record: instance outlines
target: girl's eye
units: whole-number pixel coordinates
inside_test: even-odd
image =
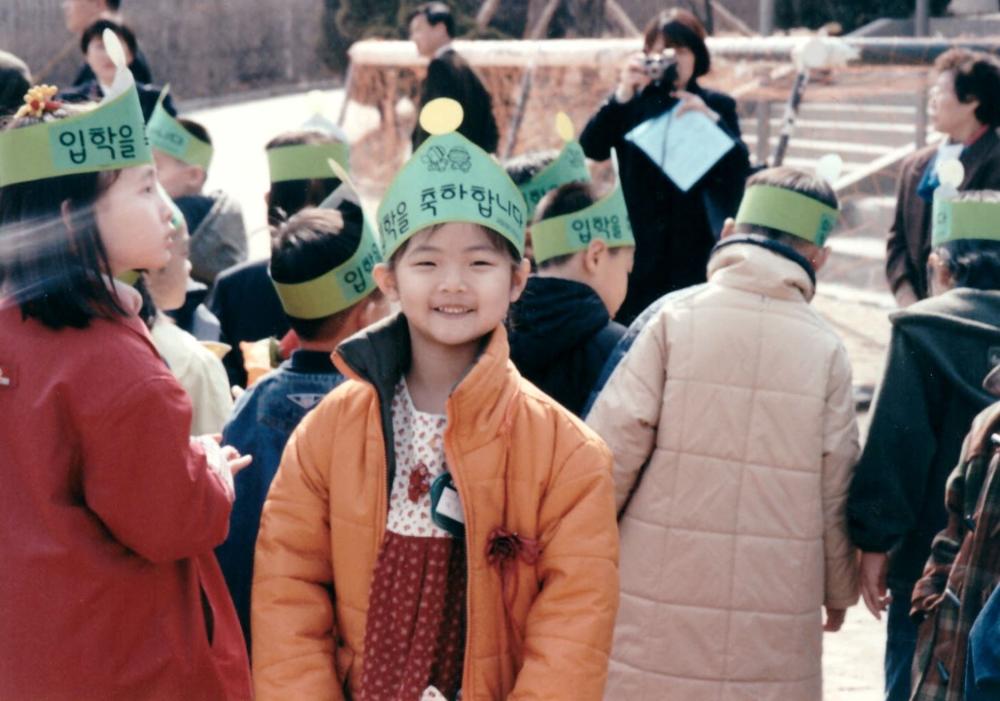
[[[473,261],[472,265],[481,267],[482,266],[487,266],[491,267],[494,265],[493,261],[482,259]]]
[[[419,260],[412,263],[416,267],[434,267],[435,265],[434,261],[426,260]]]

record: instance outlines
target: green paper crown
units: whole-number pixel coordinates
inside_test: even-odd
[[[350,307],[369,295],[376,288],[372,274],[375,265],[381,261],[380,248],[373,231],[365,220],[358,247],[355,252],[347,261],[327,272],[309,281],[291,284],[272,281],[286,314],[299,319],[315,319],[327,317]]]
[[[932,223],[932,245],[936,247],[950,241],[966,239],[1000,241],[1000,202],[991,202],[949,199],[945,197],[938,196],[934,198]]]
[[[341,165],[345,170],[349,170],[349,147],[346,143],[336,142],[335,143],[305,144],[275,147],[267,151],[270,177],[271,183],[295,180],[323,179],[332,177],[328,161],[332,159]]]
[[[838,210],[806,195],[784,188],[768,185],[758,184],[750,187],[746,190],[735,220],[737,225],[746,224],[766,227],[792,235],[822,247],[837,222],[839,214]]]
[[[383,254],[387,259],[416,232],[433,225],[451,222],[464,222],[482,225],[500,234],[522,255],[524,248],[526,206],[521,192],[497,162],[481,148],[456,131],[463,118],[461,104],[449,98],[438,98],[428,103],[421,112],[420,124],[431,135],[420,146],[392,181],[378,209],[378,224],[383,244]]]
[[[161,93],[146,129],[151,147],[163,152],[189,165],[195,165],[207,170],[211,162],[214,151],[212,145],[198,138],[189,131],[163,108],[163,102],[169,90],[168,85]]]
[[[120,169],[153,162],[147,141],[139,96],[130,72],[120,64],[115,79],[104,100],[95,109],[70,117],[0,132],[0,187],[23,182],[37,181],[60,176]],[[117,37],[107,29],[103,38],[105,46],[120,45]]]
[[[585,250],[594,239],[603,240],[610,247],[635,246],[635,241],[626,206],[622,189],[619,182],[611,194],[578,211],[538,222],[531,227],[533,257],[538,264],[552,258]]]
[[[590,174],[586,164],[586,158],[580,144],[576,141],[569,141],[564,146],[563,150],[557,158],[520,187],[522,193],[529,209],[528,214],[529,219],[533,215],[538,203],[545,194],[565,184],[576,182],[591,182]]]
[[[351,258],[327,272],[309,281],[289,284],[272,280],[284,310],[290,316],[301,319],[315,319],[327,317],[348,308],[365,298],[375,290],[376,286],[372,272],[376,264],[382,261],[381,248],[367,217],[362,210],[362,230],[358,248]],[[361,207],[354,184],[340,163],[330,159],[325,177],[333,176],[341,180],[341,185],[320,204],[318,208],[337,209],[341,201],[351,201]],[[343,191],[350,192],[349,196],[345,196]]]

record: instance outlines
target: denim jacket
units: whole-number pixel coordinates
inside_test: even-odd
[[[285,444],[303,417],[330,391],[346,379],[335,368],[327,351],[295,350],[290,359],[261,379],[241,396],[223,432],[223,445],[233,445],[242,454],[251,454],[254,461],[235,478],[236,498],[231,514],[229,534],[226,541],[216,549],[216,554],[230,591],[249,647],[250,635],[250,609],[254,551],[263,505],[272,481],[278,469]]]

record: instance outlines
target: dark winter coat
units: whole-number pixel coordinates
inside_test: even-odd
[[[705,281],[708,258],[727,216],[735,216],[749,169],[748,151],[741,139],[735,100],[727,95],[703,88],[692,80],[687,89],[702,98],[708,107],[720,115],[719,126],[737,142],[688,192],[682,192],[640,148],[624,137],[635,127],[672,109],[676,102],[666,86],[652,84],[627,103],[619,103],[612,95],[584,127],[579,142],[590,159],[602,161],[610,157],[611,149],[616,151],[622,185],[636,242],[635,264],[629,280],[628,296],[615,319],[627,324],[652,302],[668,292]]]
[[[464,118],[458,130],[471,141],[490,153],[495,152],[499,142],[499,133],[493,112],[491,96],[469,64],[454,49],[448,49],[429,63],[426,77],[421,86],[420,108],[435,98],[446,97],[454,99],[463,106]],[[429,135],[417,124],[412,136],[412,145],[414,152]]]
[[[594,384],[612,350],[625,331],[625,327],[611,320],[606,307],[595,291],[587,285],[566,279],[532,276],[519,301],[510,308],[509,333],[512,360],[523,376],[579,417]]]
[[[247,376],[239,343],[243,341],[254,341],[270,337],[281,338],[289,331],[289,324],[267,271],[269,259],[262,259],[233,266],[218,275],[209,302],[210,311],[220,320],[222,341],[233,347],[223,360],[231,384],[246,385]]]
[[[866,552],[889,552],[888,581],[890,588],[906,589],[919,579],[934,536],[946,526],[945,483],[958,461],[963,441],[975,416],[996,400],[982,385],[983,378],[1000,360],[1000,292],[958,288],[918,303],[891,316],[892,334],[885,372],[873,405],[868,439],[853,479],[848,502],[848,526],[853,543]]]

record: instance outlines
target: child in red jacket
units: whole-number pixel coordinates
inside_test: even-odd
[[[105,101],[95,109],[73,115],[52,99],[56,88],[32,88],[10,128],[0,134],[0,417],[0,601],[0,698],[249,699],[251,694],[248,664],[236,617],[211,549],[225,538],[233,495],[232,474],[250,461],[208,439],[190,440],[191,403],[153,347],[145,327],[137,317],[139,294],[115,279],[138,269],[160,269],[169,261],[170,209],[159,193],[132,76],[121,67]]]

